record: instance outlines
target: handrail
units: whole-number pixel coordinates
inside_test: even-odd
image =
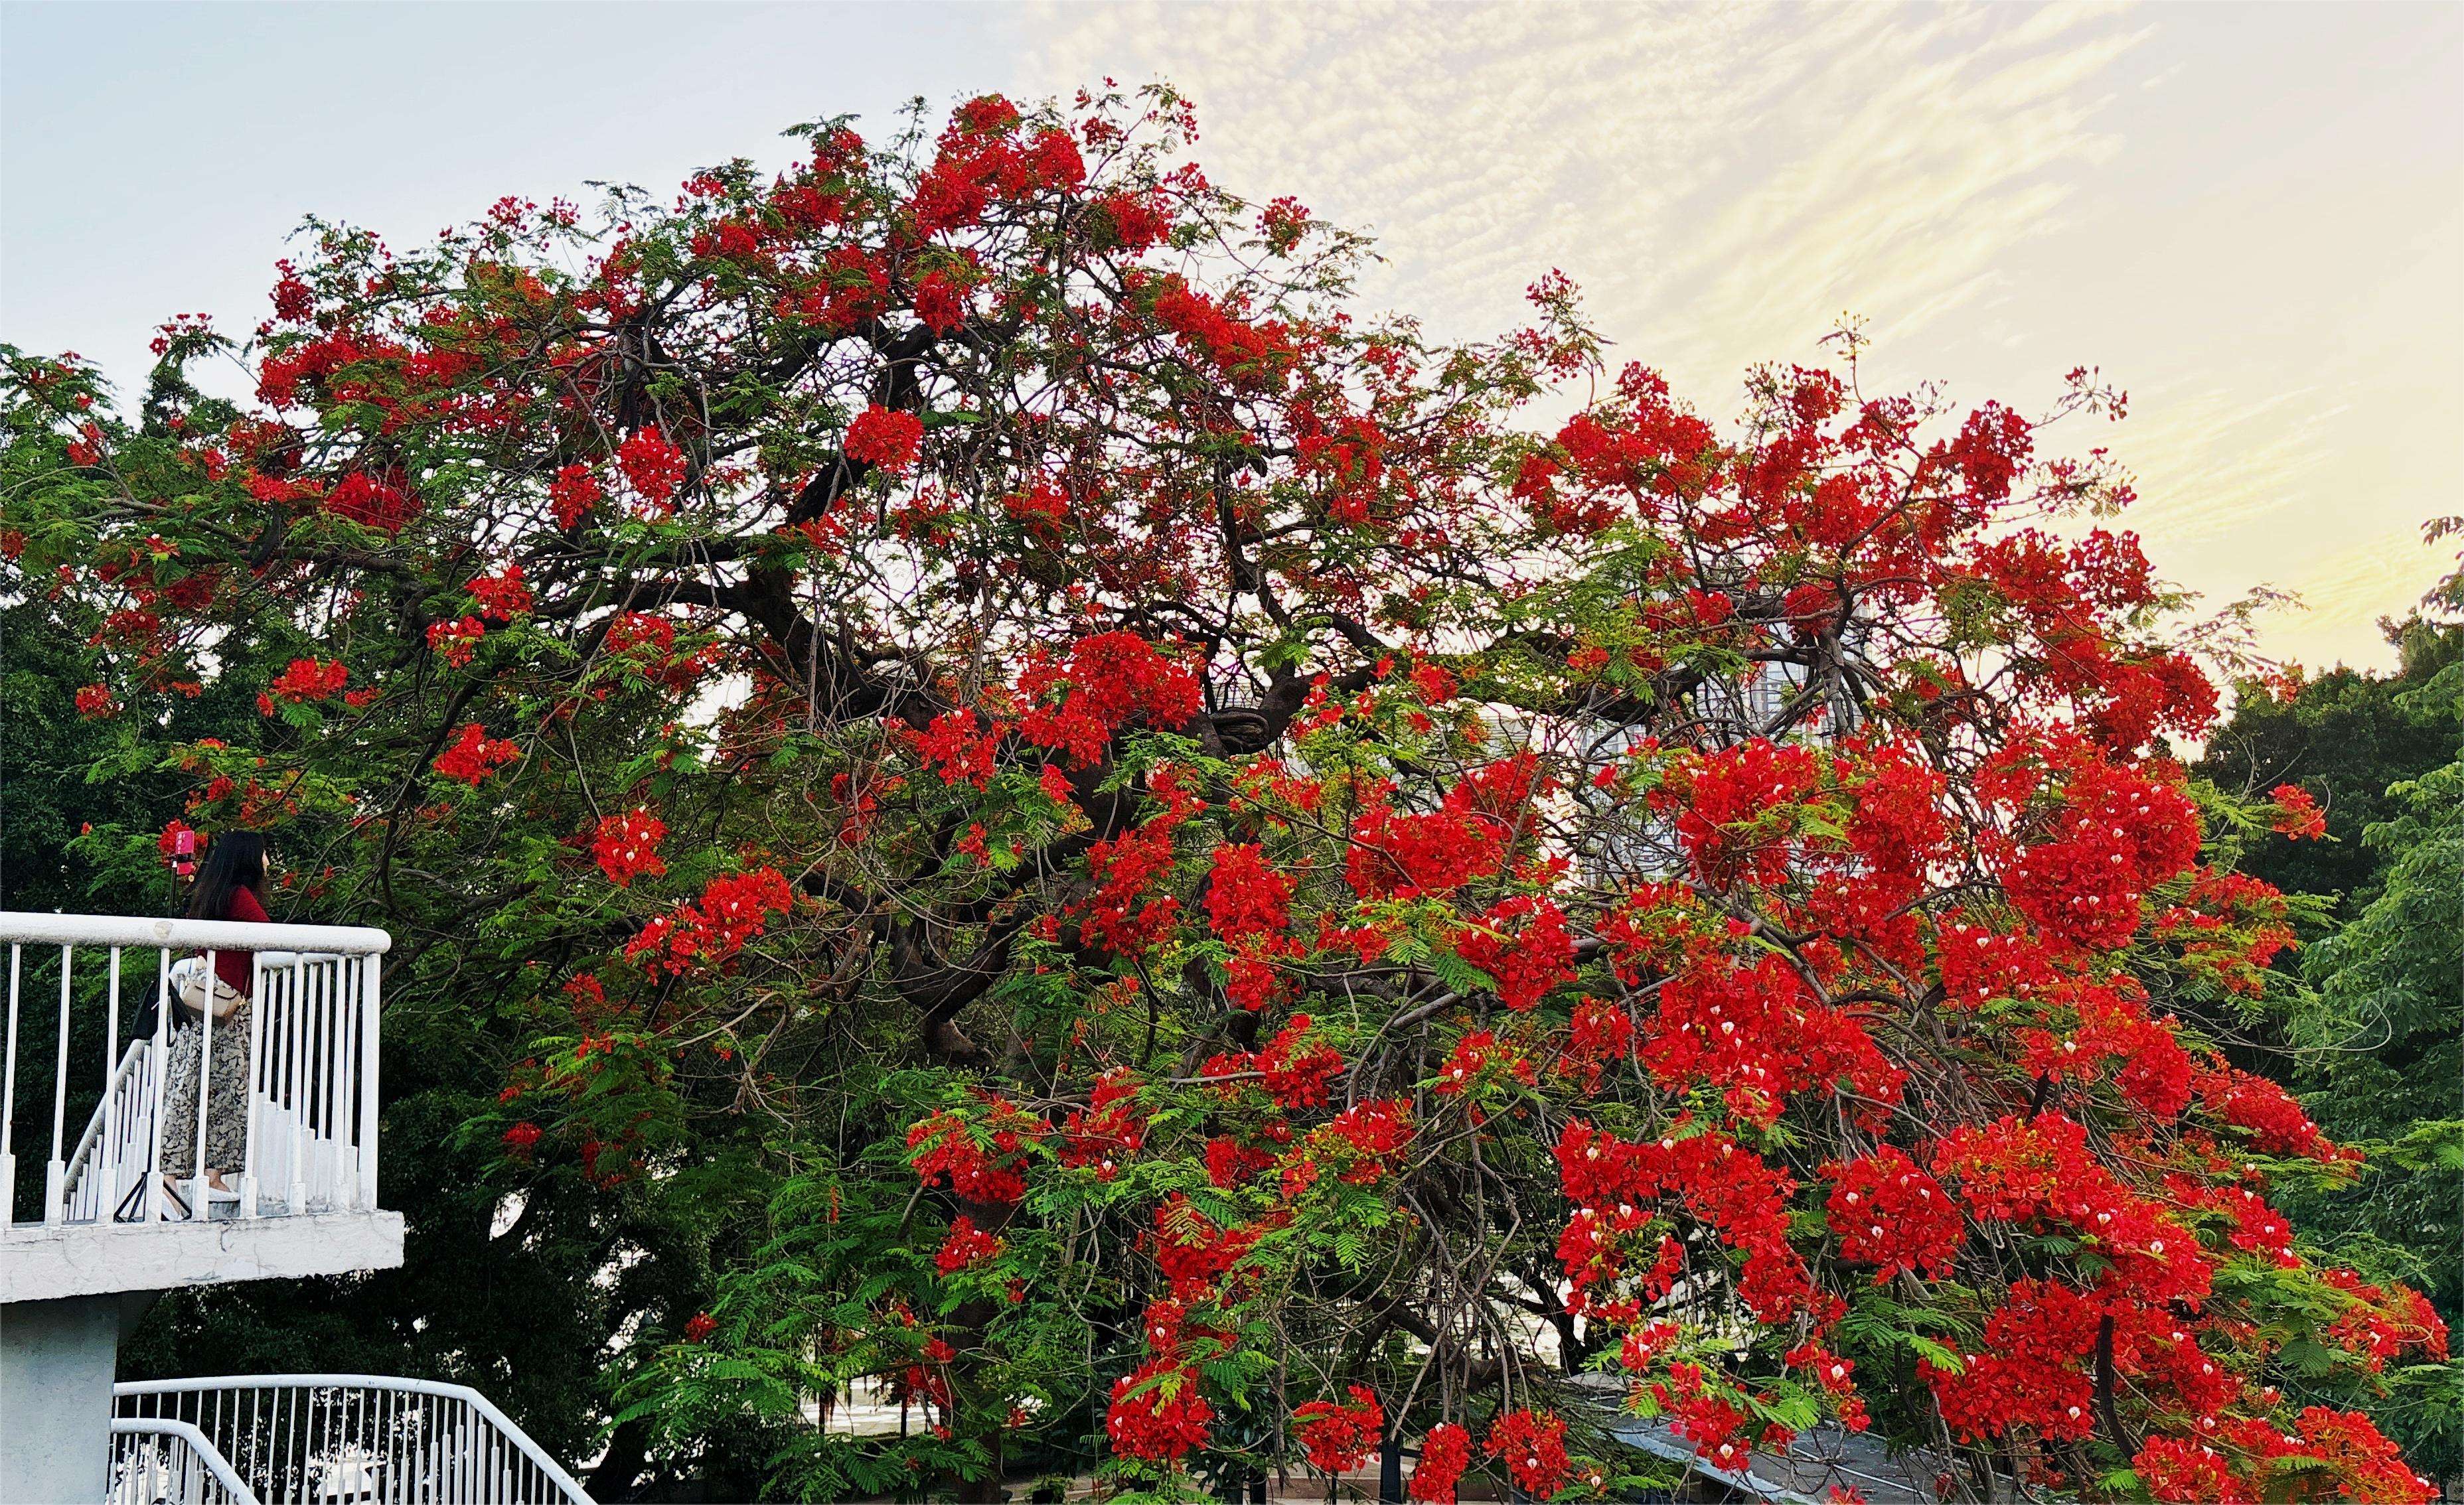
[[[101,1101],[66,1158],[72,1177],[80,1174],[88,1154],[100,1135],[104,1121],[103,1108],[108,1105],[122,1083],[143,1064],[149,1045],[147,1039],[130,1039],[112,1076],[105,1082]]]
[[[451,1383],[387,1376],[313,1373],[287,1373],[124,1382],[114,1385],[114,1399],[221,1389],[334,1388],[377,1390],[428,1395],[467,1404],[500,1432],[571,1501],[590,1505],[590,1498],[581,1484],[487,1397],[470,1386]]]
[[[259,1505],[259,1498],[211,1442],[193,1423],[168,1418],[114,1418],[110,1429],[115,1435],[167,1436],[179,1438],[221,1488],[230,1495],[233,1505]]]
[[[0,911],[0,945],[7,952],[6,1061],[0,1061],[0,1237],[13,1236],[18,1192],[19,1094],[31,1091],[51,1097],[50,1153],[42,1164],[42,1227],[140,1225],[222,1215],[233,1203],[181,1185],[213,1169],[241,1171],[234,1217],[243,1220],[323,1211],[377,1209],[378,1034],[386,931],[368,927]],[[175,965],[183,955],[244,964],[252,980],[240,988],[255,1003],[236,1036],[228,1022],[174,1009]],[[121,1037],[125,982],[151,997],[151,1040]],[[102,1045],[99,1095],[77,1091],[87,1046],[71,1047],[78,1035]],[[243,1123],[216,1117],[236,1071],[247,1075]],[[66,1122],[72,1096],[94,1104],[81,1131]],[[240,1137],[219,1155],[231,1164],[209,1165],[209,1145],[234,1128]],[[21,1068],[37,1060],[40,1076],[21,1081]],[[22,1039],[30,1025],[54,1038]],[[163,1164],[166,1145],[185,1165]]]
[[[319,951],[351,956],[382,954],[389,950],[393,940],[387,931],[374,927],[9,911],[0,911],[0,943],[40,945],[141,947],[186,950],[255,950]]]

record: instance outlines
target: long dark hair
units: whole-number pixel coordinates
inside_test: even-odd
[[[262,833],[248,831],[227,831],[214,836],[193,886],[187,913],[188,918],[217,921],[227,919],[234,891],[243,887],[261,895],[265,878],[267,844]]]

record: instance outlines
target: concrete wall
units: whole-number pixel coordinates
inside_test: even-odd
[[[20,1227],[0,1237],[0,1302],[25,1302],[130,1291],[145,1292],[242,1280],[299,1277],[399,1267],[403,1262],[404,1222],[400,1213],[383,1211],[126,1225],[114,1223]]]
[[[102,1501],[108,1483],[108,1457],[117,1348],[121,1336],[151,1301],[150,1294],[129,1294],[0,1303],[0,1505],[51,1505]]]

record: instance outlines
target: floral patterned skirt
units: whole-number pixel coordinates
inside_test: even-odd
[[[229,1174],[244,1168],[250,1070],[250,1004],[242,1003],[225,1019],[214,1021],[205,1119],[205,1167]],[[205,1036],[202,1021],[179,1027],[170,1040],[165,1084],[161,1167],[177,1178],[195,1174],[198,1116],[198,1085]]]

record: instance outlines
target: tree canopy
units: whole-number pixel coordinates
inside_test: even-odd
[[[1947,1498],[2006,1498],[2015,1483],[2113,1498],[2428,1497],[2362,1407],[2447,1338],[2419,1294],[2346,1272],[2298,1237],[2270,1197],[2357,1172],[2295,1099],[2218,1048],[2294,935],[2284,896],[2229,862],[2254,833],[2317,834],[2315,806],[2195,780],[2169,749],[2211,725],[2219,692],[2134,536],[2106,526],[2131,490],[2101,447],[2058,450],[2047,428],[2121,417],[2123,399],[2083,369],[2047,413],[1862,389],[1852,330],[1829,368],[1757,368],[1734,422],[1706,420],[1639,364],[1611,372],[1565,278],[1535,281],[1529,327],[1454,346],[1351,300],[1363,244],[1287,200],[1244,204],[1186,164],[1187,105],[1161,89],[1022,110],[991,96],[878,148],[828,120],[782,176],[731,163],[665,198],[623,189],[600,215],[516,199],[420,248],[319,223],[248,340],[175,320],[143,412],[119,416],[89,367],[10,350],[0,415],[0,550],[92,655],[78,704],[118,762],[182,774],[194,827],[268,829],[297,878],[277,914],[387,926],[387,1199],[413,1174],[413,1268],[380,1284],[391,1341],[483,1385],[606,1366],[612,1494],[696,1470],[809,1497],[956,1489],[1085,1468],[1160,1494],[1409,1445],[1415,1499],[1447,1502],[1474,1470],[1538,1496],[1608,1494],[1651,1466],[1609,1434],[1618,1408],[1660,1419],[1714,1464],[1829,1423],[1925,1451]],[[827,1432],[803,1408],[878,1376],[922,1410],[907,1436]],[[484,1330],[528,1269],[589,1293],[525,1344]],[[112,883],[146,883],[160,832],[99,821],[79,850]],[[260,713],[245,731],[180,736],[178,707],[243,677]],[[193,372],[237,359],[248,400],[205,397]]]

